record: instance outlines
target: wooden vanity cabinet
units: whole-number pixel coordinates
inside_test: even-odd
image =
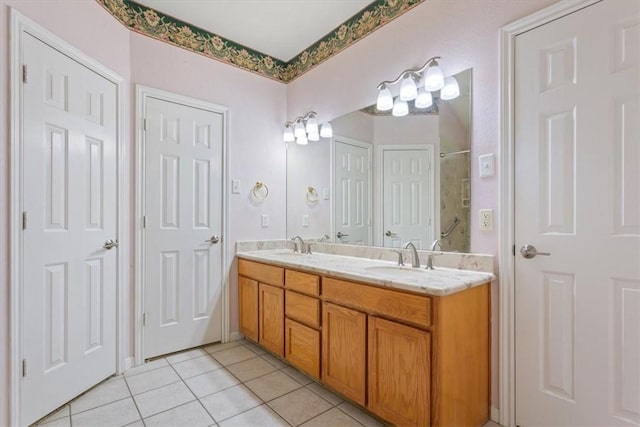
[[[320,276],[287,269],[285,275],[285,359],[300,370],[315,378],[320,380],[321,352],[321,302],[318,296],[320,289]]]
[[[431,340],[428,332],[373,316],[368,316],[368,398],[367,407],[373,412],[396,425],[407,426],[429,426],[431,401],[430,397],[431,377],[430,367],[431,363]]]
[[[277,355],[284,356],[284,268],[240,259],[238,263],[239,280],[238,278],[240,329],[245,336],[256,341]]]
[[[255,339],[267,349],[284,357],[286,361],[351,400],[391,423],[401,426],[436,426],[440,427],[481,426],[488,420],[490,388],[490,296],[489,283],[444,296],[435,296],[355,282],[277,267],[240,259],[239,264],[239,309],[241,330],[248,338]]]
[[[239,313],[239,326],[242,333],[247,337],[258,342],[259,319],[258,314],[259,313],[258,304],[259,299],[258,294],[259,285],[257,281],[243,276],[239,276],[238,285]]]
[[[364,406],[366,401],[366,357],[367,351],[366,342],[367,338],[366,333],[367,315],[359,311],[340,306],[332,303],[324,302],[322,312],[323,323],[322,338],[322,382],[357,403]]]
[[[281,288],[261,283],[259,285],[259,342],[266,348],[274,353],[284,357],[284,290]]]

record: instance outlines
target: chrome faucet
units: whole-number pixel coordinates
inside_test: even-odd
[[[325,234],[321,236],[318,242],[319,243],[328,242],[330,238],[330,236],[326,234]]]
[[[433,257],[437,255],[441,255],[441,253],[435,254],[437,253],[429,253],[428,256],[426,265],[426,269],[431,270],[435,269],[434,268],[433,263]],[[432,244],[430,248],[431,251],[435,251],[437,246],[441,247],[441,243],[440,240],[435,240]]]
[[[403,249],[411,249],[412,251],[412,267],[415,268],[419,268],[420,266],[420,261],[419,256],[417,250],[415,246],[412,242],[408,242],[404,245]]]
[[[303,253],[305,249],[305,242],[298,234],[291,239],[294,243],[295,247],[294,248],[294,253]],[[296,240],[299,240],[300,242],[300,247],[299,249]]]

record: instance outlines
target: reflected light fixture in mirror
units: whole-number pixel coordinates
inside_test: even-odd
[[[311,111],[305,115],[298,117],[292,121],[289,121],[284,124],[285,128],[283,134],[283,141],[287,143],[296,141],[295,142],[300,145],[307,145],[309,141],[319,141],[320,137],[327,138],[331,138],[333,135],[331,124],[327,122],[319,126],[316,117],[316,112]]]
[[[416,108],[422,109],[430,107],[433,103],[433,96],[431,92],[440,91],[440,97],[445,100],[450,100],[459,96],[460,92],[457,80],[452,76],[445,78],[437,61],[441,57],[432,57],[421,67],[404,71],[394,80],[381,82],[377,87],[379,91],[376,104],[377,111],[384,111],[392,110],[392,115],[396,117],[406,116],[409,112],[407,101],[413,101]],[[401,82],[399,96],[394,100],[389,87],[398,83]]]

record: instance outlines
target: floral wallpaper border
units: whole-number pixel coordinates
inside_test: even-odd
[[[426,0],[375,0],[362,10],[318,41],[287,62],[262,53],[159,12],[130,0],[96,0],[121,23],[132,30],[150,37],[275,80],[287,83],[300,76],[409,10]]]

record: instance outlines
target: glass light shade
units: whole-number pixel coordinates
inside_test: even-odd
[[[301,121],[297,121],[294,127],[294,134],[296,138],[301,138],[299,137],[304,136],[306,137],[305,127]]]
[[[300,145],[306,145],[308,144],[308,140],[306,136],[307,135],[303,135],[296,138],[296,143]]]
[[[392,115],[396,117],[400,117],[405,116],[407,115],[409,111],[407,102],[397,98],[394,103],[392,111]]]
[[[442,72],[438,65],[431,65],[427,70],[425,76],[425,89],[430,92],[436,91],[442,89],[444,86],[444,77]]]
[[[407,101],[414,100],[417,95],[417,87],[415,82],[413,78],[409,73],[402,80],[400,90],[400,96],[399,96],[402,101]]]
[[[313,117],[312,117],[307,120],[306,125],[306,133],[309,134],[317,134],[319,130],[317,120]]]
[[[452,75],[444,80],[444,86],[441,90],[440,97],[444,100],[449,100],[457,98],[460,94],[459,86],[457,80]]]
[[[418,94],[415,101],[415,107],[421,109],[430,107],[433,103],[432,94],[424,89],[425,88],[421,88],[418,92]]]
[[[308,140],[311,141],[319,141],[320,137],[319,133],[315,132],[317,133],[309,133],[308,136]]]
[[[283,141],[286,142],[291,142],[295,141],[295,138],[293,130],[290,126],[287,126],[284,131],[283,136]]]
[[[321,125],[320,136],[324,138],[331,138],[333,135],[332,126],[330,122],[327,122]]]
[[[378,111],[387,111],[393,109],[393,98],[391,93],[389,89],[384,85],[379,91],[377,100],[376,107]]]

